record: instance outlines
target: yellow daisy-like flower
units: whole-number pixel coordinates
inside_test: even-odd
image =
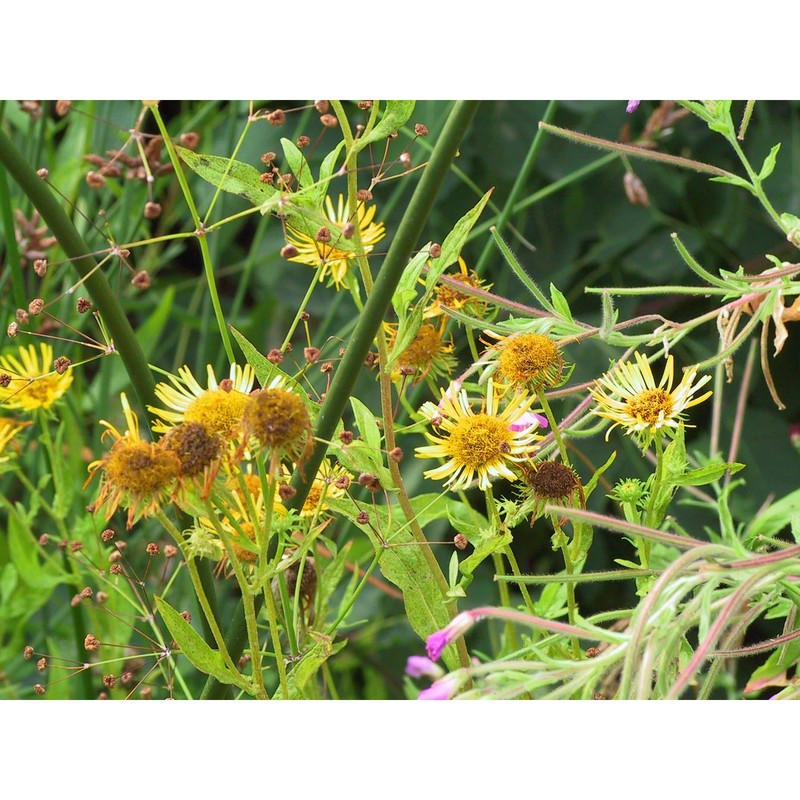
[[[180,470],[180,462],[176,454],[140,437],[138,419],[130,407],[126,394],[120,395],[126,424],[124,434],[107,420],[100,420],[100,424],[106,428],[101,439],[111,436],[115,442],[103,458],[88,465],[89,477],[84,485],[89,483],[97,472],[101,472],[101,485],[95,509],[105,506],[105,516],[108,520],[120,505],[128,510],[127,525],[129,530],[139,517],[152,514],[171,498]]]
[[[449,282],[439,281],[433,301],[424,311],[423,318],[427,319],[437,317],[445,314],[445,309],[464,311],[480,319],[485,319],[490,306],[486,300],[461,292]],[[464,286],[472,288],[482,289],[487,291],[491,289],[491,284],[484,284],[479,276],[473,271],[468,270],[464,258],[458,257],[460,272],[442,275]]]
[[[562,384],[565,364],[563,357],[556,343],[546,335],[535,333],[517,333],[506,336],[486,330],[487,335],[498,340],[493,346],[495,353],[481,363],[495,365],[495,373],[499,384],[534,390],[550,388]]]
[[[429,374],[434,377],[449,377],[457,363],[453,353],[454,346],[451,337],[446,338],[444,330],[447,321],[445,317],[438,326],[430,323],[422,324],[414,338],[402,352],[395,363],[395,371],[392,376],[396,380],[400,380],[403,374],[396,371],[405,366],[414,376],[413,385],[417,384]],[[389,352],[393,352],[399,325],[392,323],[384,323],[389,338],[388,345]]]
[[[31,411],[50,408],[69,388],[73,380],[72,369],[68,368],[60,375],[52,366],[54,359],[53,348],[49,343],[41,342],[38,353],[35,345],[19,346],[18,355],[0,355],[0,402],[5,408]]]
[[[504,478],[513,481],[518,477],[509,467],[510,463],[529,460],[535,449],[535,442],[543,437],[535,433],[540,423],[535,416],[526,417],[530,424],[519,426],[519,422],[529,409],[535,398],[524,392],[513,396],[500,413],[491,378],[488,382],[486,400],[478,413],[473,412],[465,390],[456,393],[442,391],[442,399],[438,405],[428,402],[419,410],[431,423],[437,434],[424,434],[433,444],[416,448],[416,457],[448,459],[443,465],[425,472],[425,477],[437,480],[447,478],[444,487],[454,490],[468,487],[476,476],[481,489],[488,489],[492,478]]]
[[[316,238],[287,226],[287,241],[299,251],[290,261],[306,264],[315,268],[322,267],[319,278],[321,282],[330,275],[337,290],[341,288],[346,282],[350,260],[356,256],[354,252],[337,248],[337,243],[344,234],[345,226],[352,221],[348,217],[344,195],[339,195],[337,206],[335,210],[330,196],[325,198],[325,211],[331,226],[326,235],[323,228]],[[375,223],[376,206],[367,207],[360,202],[357,212],[357,222],[360,232],[365,254],[369,254],[377,243],[385,237],[385,228],[383,222]]]
[[[29,422],[20,422],[16,420],[8,418],[0,418],[0,454],[4,452],[19,431],[30,424]],[[0,464],[1,463],[8,461],[9,457],[0,455]]]
[[[680,383],[673,388],[674,378],[674,361],[671,355],[667,358],[666,365],[661,381],[657,385],[647,358],[636,352],[635,363],[630,361],[622,362],[598,380],[591,394],[599,406],[591,412],[614,423],[607,432],[606,439],[615,426],[623,426],[627,434],[635,434],[644,440],[664,432],[669,433],[678,428],[681,421],[685,419],[685,410],[702,402],[712,395],[709,391],[698,397],[694,394],[712,378],[708,374],[695,381],[698,367],[692,367],[685,371]]]
[[[312,483],[299,516],[310,517],[327,510],[326,499],[343,497],[346,492],[346,486],[349,481],[350,476],[344,468],[325,459],[321,463],[320,468]]]
[[[212,366],[208,364],[207,371],[208,385],[205,389],[198,383],[186,365],[177,370],[179,377],[168,375],[172,385],[162,382],[157,384],[155,394],[167,408],[147,407],[159,418],[153,427],[153,432],[164,433],[174,426],[183,423],[201,423],[210,433],[219,435],[228,442],[238,437],[246,407],[250,401],[250,396],[255,380],[254,371],[249,364],[242,367],[237,364],[231,366],[229,377],[218,382]]]

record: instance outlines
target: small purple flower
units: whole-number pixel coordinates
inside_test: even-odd
[[[630,114],[636,111],[641,101],[642,100],[629,100],[626,109],[626,113]]]
[[[410,656],[407,661],[406,669],[405,671],[408,676],[414,678],[427,677],[434,681],[440,678],[444,675],[443,669],[428,658],[423,656]]]
[[[516,422],[508,426],[509,430],[516,432],[527,430],[535,424],[540,428],[548,428],[548,423],[547,418],[540,414],[534,412],[526,411],[520,416]]]
[[[434,683],[427,689],[420,692],[417,699],[420,700],[449,700],[461,685],[461,679],[452,675],[448,675]]]
[[[474,623],[473,615],[470,612],[466,611],[457,615],[445,628],[430,635],[427,639],[426,644],[426,648],[428,656],[433,662],[439,659],[444,649],[457,638],[469,629]]]

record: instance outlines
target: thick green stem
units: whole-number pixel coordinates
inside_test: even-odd
[[[303,475],[297,470],[291,482],[297,493],[287,505],[293,508],[301,508],[327,450],[327,442],[332,439],[338,422],[347,407],[354,386],[376,334],[381,325],[398,283],[419,239],[463,138],[478,108],[479,101],[458,101],[454,106],[405,212],[347,348],[332,381],[319,414],[315,431],[316,447],[304,466]],[[242,606],[236,612],[227,633],[228,648],[233,653],[240,654],[246,638]],[[218,697],[222,686],[210,677],[203,692],[203,698]]]
[[[39,212],[82,279],[94,305],[98,309],[113,340],[115,349],[120,355],[143,410],[150,404],[155,403],[155,382],[147,364],[147,360],[132,328],[117,298],[103,273],[96,269],[95,258],[86,254],[92,252],[47,185],[34,171],[8,136],[0,129],[0,161]]]

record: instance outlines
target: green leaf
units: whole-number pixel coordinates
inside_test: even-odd
[[[233,674],[225,664],[219,651],[211,649],[205,641],[178,612],[167,603],[164,599],[156,595],[155,600],[157,609],[165,623],[172,638],[180,648],[181,654],[185,656],[195,668],[206,675],[210,675],[222,683],[235,685],[250,692],[250,687],[241,676]]]
[[[395,508],[392,509],[391,524],[385,507],[374,507],[369,510],[370,523],[364,524],[357,522],[358,509],[350,500],[331,498],[328,502],[332,510],[347,519],[371,540],[376,552],[380,553],[379,568],[384,577],[402,592],[407,620],[423,641],[430,635],[446,626],[450,620],[444,598],[421,550],[408,529],[404,515]],[[459,663],[455,646],[446,647],[443,657],[449,669],[457,668]],[[423,509],[430,505],[430,495],[422,495],[411,500],[415,512],[418,516]],[[386,547],[376,535],[374,529],[378,530],[383,538],[392,546]]]
[[[779,533],[782,529],[791,524],[794,519],[800,517],[800,489],[797,489],[775,502],[766,509],[760,512],[751,522],[745,535],[745,544],[749,544],[760,536],[772,537]]]
[[[303,188],[307,188],[313,185],[314,181],[307,159],[295,143],[290,140],[285,138],[280,139],[286,161],[292,174],[294,175],[299,187]]]
[[[335,165],[340,153],[345,143],[343,139],[323,160],[320,168],[319,181],[315,189],[316,197],[314,204],[317,207],[322,208],[324,198],[328,191],[328,187],[333,177]]]
[[[675,485],[684,486],[698,486],[710,484],[716,481],[723,477],[729,469],[732,475],[744,468],[745,464],[734,462],[729,463],[723,463],[713,464],[700,468],[689,471],[671,480]]]
[[[344,648],[347,644],[347,639],[333,644],[331,638],[323,634],[311,631],[309,635],[315,639],[317,643],[301,657],[299,661],[295,664],[288,676],[288,699],[314,699],[307,696],[305,690],[309,681],[329,658]],[[272,699],[283,699],[282,687],[278,687]]]
[[[416,102],[412,100],[393,100],[387,102],[387,106],[381,119],[368,134],[354,143],[357,153],[370,143],[384,139],[394,132],[399,131],[412,115]]]
[[[474,547],[473,553],[459,564],[463,577],[459,585],[465,589],[470,585],[474,577],[474,572],[480,564],[495,552],[511,544],[513,537],[509,530],[504,527],[499,532],[495,532],[489,527],[480,530],[479,535],[470,541]]]
[[[764,161],[758,176],[759,180],[763,181],[771,175],[776,165],[777,156],[781,146],[781,142],[773,146]]]
[[[431,268],[426,278],[426,286],[432,290],[439,277],[446,268],[456,262],[467,239],[494,190],[493,187],[485,193],[474,207],[458,220],[442,244],[440,257],[433,260]]]
[[[257,207],[280,197],[280,192],[268,184],[262,182],[260,178],[261,173],[252,165],[222,157],[197,153],[176,145],[176,150],[185,164],[202,178],[214,186],[230,193],[235,194],[247,200]]]
[[[710,178],[711,181],[733,185],[747,190],[756,197],[757,193],[751,183],[741,177],[731,175],[733,176],[717,176]]]
[[[49,590],[62,583],[70,582],[70,576],[51,562],[44,566],[40,563],[38,542],[34,538],[33,534],[28,524],[18,512],[9,509],[8,520],[8,544],[10,557],[22,581],[29,587],[42,591]]]
[[[550,292],[552,305],[555,309],[558,315],[567,321],[574,322],[568,303],[563,293],[558,290],[552,282],[550,285]]]

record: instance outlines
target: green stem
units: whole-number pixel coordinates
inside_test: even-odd
[[[280,639],[280,634],[278,626],[277,611],[274,597],[272,593],[271,586],[268,584],[264,589],[263,593],[266,603],[267,613],[275,660],[277,666],[282,694],[283,699],[289,700],[289,692],[288,679]]]
[[[119,353],[142,408],[146,412],[147,405],[155,403],[155,382],[148,367],[147,360],[132,328],[117,298],[103,273],[96,269],[96,260],[87,254],[90,249],[47,185],[33,170],[8,136],[0,129],[0,161],[34,205],[82,279],[93,303],[99,311],[113,339],[115,350]]]
[[[191,215],[200,246],[209,294],[226,354],[231,364],[235,363],[234,353],[216,285],[213,266],[210,251],[205,237],[206,233],[203,222],[200,218],[178,156],[157,106],[153,104],[150,109],[156,121]]]
[[[297,470],[291,482],[297,493],[286,505],[291,508],[300,508],[307,497],[311,482],[318,471],[338,423],[347,407],[355,383],[362,371],[363,363],[379,329],[398,283],[419,239],[463,138],[478,108],[479,101],[457,101],[454,106],[405,212],[343,357],[335,373],[318,417],[315,433],[316,447],[304,466],[305,479]],[[243,612],[240,606],[235,613],[228,630],[228,647],[233,653],[241,654],[245,638]],[[203,690],[203,698],[218,697],[222,686],[211,677]]]
[[[578,612],[575,589],[575,583],[569,579],[574,573],[574,565],[569,554],[569,549],[566,541],[560,546],[564,560],[566,574],[568,579],[566,582],[568,613],[568,618],[570,625],[575,626],[577,623],[577,614]],[[557,517],[552,516],[551,519],[556,535],[565,540],[567,538],[560,525]],[[580,658],[581,650],[577,637],[572,637],[572,649],[573,655],[576,659]]]
[[[547,418],[560,453],[563,464],[568,467],[571,466],[567,450],[558,425],[552,411],[543,388],[540,388],[537,392],[538,398]]]

